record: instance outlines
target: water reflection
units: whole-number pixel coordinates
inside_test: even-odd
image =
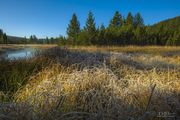
[[[0,57],[2,59],[7,59],[12,60],[16,59],[29,58],[33,56],[36,50],[37,49],[31,48],[25,48],[20,50],[14,51],[6,51],[6,53],[2,54]]]

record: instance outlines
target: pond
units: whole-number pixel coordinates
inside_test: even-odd
[[[38,50],[37,49],[31,48],[23,48],[23,49],[12,51],[6,51],[4,54],[0,55],[0,59],[7,59],[11,60],[20,59],[33,57],[34,53]]]

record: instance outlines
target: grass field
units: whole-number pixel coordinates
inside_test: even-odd
[[[37,52],[35,57],[26,59],[13,61],[7,60],[0,61],[0,114],[0,119],[5,120],[65,120],[73,120],[75,119],[82,120],[153,120],[180,119],[180,73],[180,47],[165,47],[153,46],[139,47],[135,46],[119,47],[115,46],[107,47],[82,46],[80,47],[58,47],[50,48],[40,52]]]

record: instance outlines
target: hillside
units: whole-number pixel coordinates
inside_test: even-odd
[[[26,41],[26,38],[14,36],[7,36],[9,44],[10,43],[14,43],[18,44],[23,43]]]
[[[151,27],[156,29],[159,28],[159,29],[162,28],[164,30],[173,31],[173,32],[177,31],[180,32],[180,16],[179,16],[165,20],[162,21],[151,26]]]
[[[176,46],[180,45],[180,16],[176,16],[178,17],[168,19],[160,22],[153,25],[149,26],[146,27],[146,35],[147,41],[149,41],[153,43],[153,44],[160,45],[176,45]]]

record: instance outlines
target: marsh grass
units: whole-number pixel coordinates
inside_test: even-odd
[[[136,48],[127,48],[121,52],[118,50],[125,48],[115,48],[119,51],[108,52],[109,49],[104,48],[100,50],[91,47],[91,50],[83,48],[78,49],[74,48],[73,49],[61,48],[56,47],[45,51],[41,53],[36,57],[25,63],[35,67],[26,67],[22,69],[25,61],[21,61],[21,66],[16,63],[19,67],[15,68],[20,72],[29,70],[34,72],[30,75],[30,73],[21,87],[13,92],[13,100],[5,104],[6,103],[1,104],[0,111],[0,119],[37,120],[55,120],[53,119],[64,120],[78,119],[97,120],[101,119],[106,120],[154,120],[165,119],[156,117],[159,112],[167,112],[174,113],[174,118],[179,119],[180,99],[179,100],[180,91],[179,58],[179,48],[174,47],[172,48],[158,48],[159,52],[153,52],[154,47],[144,48],[138,48],[138,52],[134,53]],[[169,51],[174,52],[175,55],[165,56]],[[148,51],[153,51],[149,53],[146,52],[142,53],[145,48]],[[15,77],[19,80],[24,78]],[[12,71],[9,67],[8,71]],[[134,51],[133,53],[128,51]]]
[[[77,50],[80,51],[78,50],[84,51],[95,52],[99,51],[103,52],[108,51],[114,52],[131,53],[135,53],[133,54],[140,53],[151,54],[156,55],[154,54],[158,55],[167,56],[165,57],[172,56],[179,56],[180,54],[180,47],[176,46],[126,46],[122,47],[116,46],[73,46],[75,47],[71,47],[69,48],[73,50]]]
[[[34,75],[40,70],[44,68],[44,67],[48,65],[48,60],[46,58],[40,57],[42,58],[37,57],[35,58],[30,58],[18,60],[1,60],[0,63],[0,91],[7,95],[10,100],[12,96],[19,88],[20,88],[24,85],[25,85],[29,78]],[[7,100],[6,98],[5,100]]]

